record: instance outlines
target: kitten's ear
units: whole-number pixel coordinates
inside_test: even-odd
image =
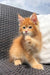
[[[33,13],[30,17],[30,18],[36,26],[37,24],[38,26],[38,21],[36,13]]]
[[[20,24],[24,19],[19,13],[18,15],[18,20]]]

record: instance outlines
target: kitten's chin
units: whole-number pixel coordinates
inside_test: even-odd
[[[25,36],[29,35],[27,36],[33,36],[31,32],[31,34],[29,33],[23,33],[24,37]]]

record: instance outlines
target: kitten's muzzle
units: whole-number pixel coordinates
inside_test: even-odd
[[[24,32],[27,33],[27,31]]]

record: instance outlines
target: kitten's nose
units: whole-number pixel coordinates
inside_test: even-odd
[[[26,31],[25,31],[26,33],[28,32]]]

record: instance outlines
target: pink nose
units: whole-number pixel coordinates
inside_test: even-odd
[[[26,33],[28,32],[26,31],[25,31]]]

